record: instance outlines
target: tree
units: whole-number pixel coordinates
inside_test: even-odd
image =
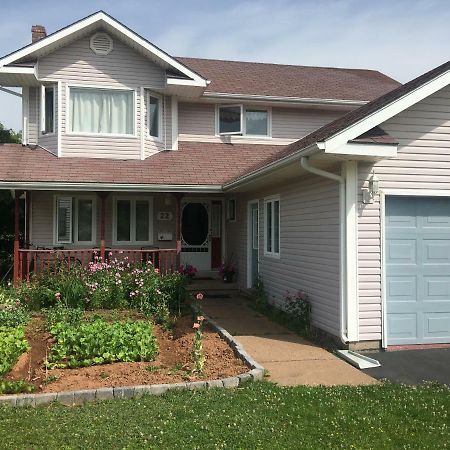
[[[21,143],[22,138],[20,130],[19,132],[15,132],[11,129],[9,129],[5,128],[3,124],[0,121],[0,144],[9,143]]]

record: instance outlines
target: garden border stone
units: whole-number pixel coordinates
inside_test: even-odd
[[[265,368],[256,362],[245,350],[241,344],[226,330],[209,317],[204,314],[205,320],[209,326],[223,338],[233,350],[235,354],[250,370],[236,376],[220,379],[169,384],[127,386],[69,391],[65,391],[54,393],[4,395],[0,396],[0,405],[35,407],[57,402],[67,406],[81,405],[88,402],[118,399],[140,398],[145,395],[161,395],[171,390],[195,390],[217,388],[235,388],[250,382],[264,379]]]

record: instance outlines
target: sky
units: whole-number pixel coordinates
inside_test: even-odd
[[[171,55],[292,64],[373,69],[378,70],[400,81],[405,82],[450,59],[450,0],[282,0],[278,1],[264,0],[88,0],[0,0],[0,55],[6,55],[31,41],[31,24],[44,25],[49,33],[102,9]],[[21,128],[21,99],[0,92],[0,120],[5,126],[17,130]]]

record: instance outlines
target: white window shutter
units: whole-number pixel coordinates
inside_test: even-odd
[[[57,231],[56,235],[56,239],[58,243],[72,243],[72,234],[73,212],[73,202],[72,197],[58,197],[56,207],[56,227]]]

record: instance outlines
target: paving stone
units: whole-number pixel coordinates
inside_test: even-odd
[[[237,376],[239,380],[239,385],[242,385],[247,383],[253,381],[253,378],[250,373],[245,373]]]
[[[239,379],[236,375],[236,377],[230,377],[222,379],[224,387],[227,388],[231,388],[238,387],[239,383]]]
[[[209,380],[206,382],[208,388],[223,388],[224,386],[223,381],[219,379],[217,380]]]
[[[264,377],[264,370],[262,369],[252,369],[249,373],[253,378],[255,380],[262,380]]]
[[[16,402],[16,406],[26,407],[27,406],[34,406],[35,404],[35,395],[33,394],[24,394],[20,395],[20,393],[17,397]]]
[[[96,390],[96,400],[101,400],[99,401],[106,400],[110,400],[114,399],[114,389],[112,388],[100,388]]]
[[[95,400],[96,398],[96,390],[92,389],[90,390],[83,390],[75,391],[73,392],[74,396],[74,405],[81,405],[87,402],[91,402]]]
[[[18,395],[6,395],[4,396],[0,396],[0,405],[3,405],[16,406],[17,396]]]
[[[57,394],[55,393],[44,393],[42,394],[36,394],[35,399],[35,406],[47,405],[57,400]]]
[[[169,385],[167,384],[158,384],[154,385],[151,385],[150,388],[150,393],[153,395],[161,395],[167,392],[169,388]]]
[[[57,401],[62,404],[68,406],[73,406],[74,400],[74,396],[73,392],[69,391],[64,391],[62,392],[58,392],[57,395]]]
[[[169,384],[168,387],[169,390],[183,390],[187,389],[187,384],[185,383],[176,383],[172,384]]]
[[[128,386],[124,387],[120,387],[114,388],[114,398],[127,399],[133,398],[134,396],[134,386]]]
[[[204,381],[194,381],[196,382],[191,382],[187,383],[187,388],[191,390],[204,389],[206,388],[206,382]]]
[[[152,394],[150,385],[141,385],[137,386],[134,386],[134,398],[140,398],[146,395],[150,395]]]

